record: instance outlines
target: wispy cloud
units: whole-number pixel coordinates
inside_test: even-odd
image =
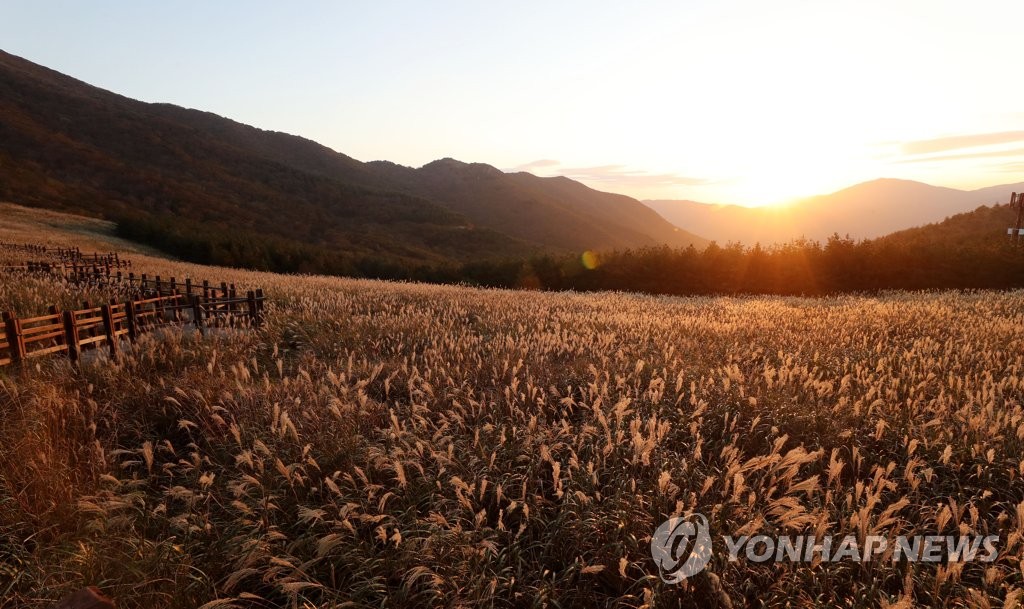
[[[540,159],[510,168],[509,171],[514,172],[524,171],[528,172],[539,169],[559,166],[561,162],[551,159]]]
[[[674,173],[663,173],[659,174],[630,169],[622,165],[605,165],[592,167],[564,168],[559,170],[559,174],[582,181],[615,183],[642,186],[695,186],[707,184],[712,181],[705,179],[679,175]]]
[[[899,163],[920,163],[936,161],[948,161],[990,158],[1013,157],[1024,158],[1024,148],[1015,148],[1017,149],[996,150],[940,155],[912,157],[898,160]]]
[[[1007,131],[1001,132],[963,135],[932,139],[904,142],[901,147],[903,154],[914,155],[929,154],[954,150],[1013,143],[1024,141],[1024,131]]]
[[[1019,173],[1024,172],[1024,162],[1013,162],[999,165],[997,169],[999,171],[1010,173]]]
[[[673,173],[654,173],[629,168],[623,165],[606,165],[586,167],[562,167],[559,161],[548,159],[542,159],[514,167],[512,171],[534,171],[548,175],[559,175],[583,182],[634,187],[697,186],[713,183],[713,180],[686,176]]]

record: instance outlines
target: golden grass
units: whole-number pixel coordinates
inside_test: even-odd
[[[0,595],[9,606],[42,606],[76,587],[95,583],[126,607],[555,606],[890,606],[1014,607],[1024,585],[1024,293],[941,293],[829,298],[672,298],[619,294],[548,294],[265,274],[184,264],[132,253],[137,272],[222,279],[268,291],[267,324],[258,332],[171,332],[145,336],[116,363],[95,355],[76,372],[59,357],[0,374]],[[719,551],[707,572],[680,587],[661,584],[647,546],[652,532],[665,518],[692,510],[707,514],[715,533],[777,531],[899,535],[958,531],[1001,535],[997,562],[943,566],[887,562],[802,564],[729,562]],[[112,249],[101,225],[24,215],[0,222],[0,240]],[[18,282],[0,276],[0,308],[22,311],[80,294],[47,279]]]

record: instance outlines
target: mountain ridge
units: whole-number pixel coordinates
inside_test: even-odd
[[[488,166],[441,160],[418,169],[364,163],[301,136],[260,129],[208,112],[169,104],[139,102],[0,51],[0,136],[6,144],[0,152],[0,198],[34,206],[67,210],[112,219],[134,218],[147,223],[146,235],[179,222],[182,232],[232,233],[248,243],[211,243],[210,248],[259,250],[262,237],[278,239],[283,249],[323,248],[317,256],[374,257],[406,265],[467,261],[496,257],[522,257],[541,252],[636,247],[659,243],[702,246],[707,241],[672,226],[635,199],[617,198],[579,184],[576,199],[561,197],[536,183],[524,187],[524,179]],[[482,166],[494,182],[490,190],[464,189],[458,182],[472,182]],[[617,226],[615,206],[621,206],[643,222]]]
[[[828,194],[808,197],[781,206],[749,207],[733,204],[713,204],[687,200],[648,200],[643,202],[673,223],[685,223],[692,230],[720,243],[741,242],[748,245],[781,243],[803,238],[822,240],[835,233],[859,239],[878,238],[898,231],[940,222],[953,215],[971,211],[981,205],[989,205],[1007,201],[1011,192],[1024,192],[1024,183],[1004,184],[969,190],[937,186],[915,181],[895,178],[879,178],[850,186]]]
[[[573,180],[535,176],[527,172],[507,173],[485,163],[468,163],[445,157],[416,169],[385,161],[369,162],[367,166],[406,188],[406,192],[426,193],[432,198],[444,202],[457,212],[484,226],[504,226],[507,233],[516,238],[531,241],[540,226],[542,241],[566,243],[571,249],[592,249],[576,233],[566,231],[566,227],[586,227],[586,234],[598,235],[606,249],[636,247],[664,244],[675,246],[706,245],[706,240],[671,224],[641,203],[627,196],[598,191]],[[497,197],[508,204],[500,206],[481,207],[475,204],[483,196]]]

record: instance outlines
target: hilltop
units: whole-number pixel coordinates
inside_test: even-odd
[[[351,274],[384,274],[413,266],[526,256],[539,252],[563,252],[661,244],[702,246],[706,241],[676,228],[633,198],[598,192],[573,181],[504,173],[490,166],[443,160],[416,170],[385,163],[364,163],[304,138],[249,126],[213,114],[169,105],[143,103],[96,87],[0,51],[0,198],[24,204],[76,212],[117,221],[127,235],[194,260],[289,271],[315,271]]]
[[[950,216],[970,211],[980,206],[1008,202],[1011,192],[1024,192],[1024,183],[1008,184],[968,191],[934,186],[919,182],[886,178],[861,183],[830,194],[802,199],[783,205],[751,208],[738,205],[716,205],[683,200],[653,200],[644,202],[672,223],[687,227],[719,243],[738,242],[748,245],[780,243],[800,238],[822,240],[834,233],[858,239],[876,238],[898,231],[941,221]]]

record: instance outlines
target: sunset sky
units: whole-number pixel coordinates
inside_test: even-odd
[[[568,2],[318,2],[49,2],[5,0],[0,21],[0,48],[123,95],[206,110],[263,128],[303,135],[360,160],[386,159],[415,167],[443,157],[578,179],[594,187],[642,198],[678,198],[757,205],[836,190],[869,178],[898,177],[965,189],[1024,180],[1023,1],[713,1],[624,3]]]

